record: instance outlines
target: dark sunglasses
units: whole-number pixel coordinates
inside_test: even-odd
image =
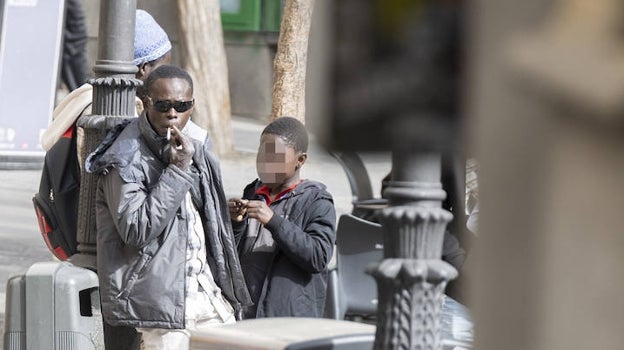
[[[159,112],[163,113],[168,111],[173,107],[178,113],[182,113],[187,111],[192,108],[193,104],[194,104],[194,100],[186,101],[176,101],[172,102],[165,100],[154,101],[153,104],[154,108]]]

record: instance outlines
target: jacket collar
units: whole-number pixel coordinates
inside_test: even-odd
[[[147,112],[148,111],[144,110],[139,117],[138,125],[140,133],[149,149],[162,161],[165,163],[169,163],[169,153],[170,145],[166,138],[157,134],[152,127],[147,117]]]
[[[282,198],[289,193],[294,191],[297,186],[304,181],[303,179],[298,182],[294,184],[290,187],[284,190],[277,194],[273,200],[271,200],[271,194],[270,196],[271,191],[267,185],[262,185],[256,189],[255,193],[256,197],[262,198],[268,206],[273,202],[279,201]]]

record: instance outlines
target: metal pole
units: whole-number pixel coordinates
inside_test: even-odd
[[[108,130],[125,119],[134,117],[136,88],[143,83],[134,77],[138,68],[133,64],[136,0],[102,0],[100,4],[98,58],[94,67],[96,77],[88,82],[93,86],[93,96],[92,115],[81,117],[76,124],[84,130],[84,142],[80,150],[82,166],[86,157],[102,140]],[[81,182],[79,200],[78,235],[78,253],[70,259],[73,264],[96,271],[96,242],[95,201],[98,176],[85,172],[81,165]],[[104,323],[104,335],[106,349],[139,349],[139,338],[135,329],[130,327],[112,327]]]
[[[386,232],[384,239],[384,258],[381,263],[368,271],[377,280],[379,301],[377,328],[374,349],[441,349],[441,310],[446,283],[457,276],[457,271],[449,264],[441,260],[444,234],[447,225],[452,219],[452,214],[441,208],[441,204],[446,195],[440,180],[441,159],[438,153],[411,153],[405,150],[394,150],[393,155],[393,166],[391,180],[383,195],[390,200],[390,206],[378,213]]]
[[[81,149],[81,165],[89,153],[94,150],[108,130],[124,118],[133,117],[135,113],[135,97],[136,89],[142,82],[134,77],[137,69],[133,62],[136,0],[112,0],[101,2],[99,35],[98,58],[94,67],[96,77],[88,82],[93,86],[93,98],[92,115],[81,117],[76,124],[84,129],[84,143]],[[76,265],[96,270],[96,242],[95,209],[94,203],[97,180],[97,176],[86,173],[82,168],[79,203],[78,232],[78,253],[70,259]]]

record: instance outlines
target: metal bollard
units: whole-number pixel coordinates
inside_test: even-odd
[[[37,349],[53,349],[57,350],[74,349],[104,349],[104,345],[99,291],[97,275],[93,271],[75,266],[67,262],[40,262],[32,265],[24,275],[11,277],[7,284],[6,311],[6,320],[4,350]]]

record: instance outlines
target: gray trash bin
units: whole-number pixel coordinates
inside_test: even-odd
[[[68,349],[104,349],[98,282],[97,276],[93,271],[75,266],[67,262],[43,262],[33,264],[24,275],[10,278],[7,284],[5,319],[4,350],[28,349],[30,350],[47,349],[63,350]]]
[[[4,350],[15,350],[26,349],[26,337],[25,312],[25,292],[24,283],[25,279],[23,275],[18,276],[14,276],[8,279],[6,291],[5,314],[4,345]]]

